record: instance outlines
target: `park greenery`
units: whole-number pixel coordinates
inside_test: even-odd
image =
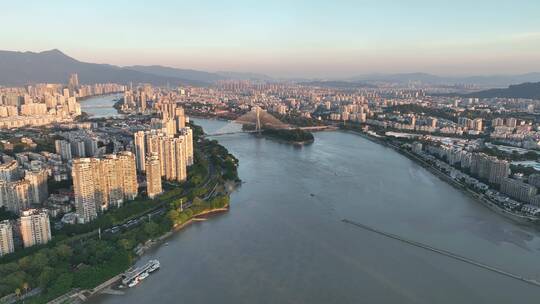
[[[107,279],[128,268],[132,260],[128,251],[124,249],[113,239],[91,239],[76,241],[65,240],[61,241],[55,241],[30,255],[27,255],[16,260],[0,264],[0,295],[4,296],[11,293],[21,294],[39,286],[45,291],[39,296],[32,298],[26,303],[41,303],[46,302],[57,297],[73,288],[92,288]]]
[[[324,125],[324,122],[318,120],[313,118],[309,118],[301,116],[299,112],[295,111],[285,114],[281,114],[273,112],[272,115],[273,115],[278,119],[283,122],[294,126],[303,127],[320,126]]]
[[[262,135],[281,140],[288,142],[297,143],[305,143],[314,141],[314,137],[312,133],[298,128],[296,129],[265,129],[262,131]]]
[[[208,201],[205,201],[199,198],[195,198],[192,205],[188,208],[184,209],[180,209],[180,201],[175,201],[171,203],[172,207],[167,214],[167,219],[172,222],[174,226],[178,226],[182,225],[186,223],[194,217],[205,213],[213,210],[217,210],[229,207],[229,197],[225,195],[221,195],[223,196],[218,196]]]
[[[62,295],[75,288],[83,290],[93,288],[128,269],[137,258],[137,249],[151,240],[156,239],[170,231],[175,227],[185,224],[196,216],[229,207],[229,196],[223,185],[228,181],[239,182],[237,171],[238,160],[216,141],[202,138],[203,133],[202,128],[192,125],[194,131],[195,153],[195,164],[189,168],[187,181],[181,184],[164,183],[165,193],[154,199],[141,196],[134,200],[125,203],[122,207],[109,210],[92,222],[86,224],[66,225],[59,230],[53,231],[53,239],[47,244],[18,250],[14,253],[0,257],[0,298],[12,294],[19,296],[39,288],[41,294],[25,299],[25,303],[45,303]],[[0,208],[0,216],[10,220],[13,216]],[[109,232],[111,227],[121,227],[116,233]],[[135,226],[125,226],[131,220],[137,220]]]

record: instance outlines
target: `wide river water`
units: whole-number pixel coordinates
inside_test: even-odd
[[[340,132],[315,132],[315,144],[299,148],[246,134],[227,135],[216,138],[240,160],[239,174],[244,183],[232,195],[231,208],[229,212],[190,226],[168,238],[168,244],[157,247],[145,254],[138,264],[157,258],[161,263],[161,269],[124,295],[101,295],[92,299],[92,303],[407,303],[539,303],[540,288],[502,275],[376,234],[342,222],[348,219],[464,256],[530,278],[540,279],[540,232],[532,227],[519,225],[491,211],[405,157],[392,150],[350,133]],[[209,133],[224,127],[226,122],[214,120],[193,119]]]
[[[82,112],[86,112],[93,118],[99,118],[116,116],[120,116],[122,114],[118,114],[117,110],[113,108],[114,103],[114,99],[122,97],[122,94],[108,94],[106,95],[96,96],[80,101],[81,107]]]

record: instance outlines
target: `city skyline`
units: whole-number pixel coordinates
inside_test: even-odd
[[[108,3],[103,2],[81,3],[58,2],[45,4],[31,0],[27,5],[9,3],[4,5],[6,22],[15,25],[13,29],[0,34],[5,49],[17,51],[40,51],[57,48],[83,61],[121,65],[161,65],[188,69],[263,73],[275,77],[309,77],[322,78],[349,77],[369,73],[425,72],[440,75],[504,74],[540,71],[540,55],[536,51],[540,46],[540,22],[534,15],[540,8],[536,1],[521,1],[494,6],[485,1],[441,3],[416,1],[405,4],[367,1],[356,3],[345,1],[339,5],[316,2],[272,3],[251,4],[239,1],[225,4],[212,1],[197,4],[162,1],[149,6],[137,1]]]
[[[0,303],[141,303],[272,303],[537,303],[540,280],[540,38],[540,0],[494,1],[389,0],[189,1],[157,0],[31,1],[3,3],[0,54]]]

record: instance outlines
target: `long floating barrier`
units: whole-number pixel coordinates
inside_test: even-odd
[[[421,243],[416,241],[409,240],[400,236],[379,230],[375,228],[353,221],[346,219],[342,219],[342,222],[349,224],[354,226],[383,236],[389,238],[426,250],[467,263],[471,265],[509,277],[535,286],[540,288],[540,282],[533,279],[526,278],[522,276],[485,264],[463,256],[453,253],[449,251],[432,247],[426,244]]]

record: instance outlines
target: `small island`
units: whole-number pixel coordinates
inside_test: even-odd
[[[298,128],[294,129],[263,129],[261,133],[262,135],[282,141],[287,143],[298,144],[302,145],[307,144],[314,142],[314,135],[310,132]]]

